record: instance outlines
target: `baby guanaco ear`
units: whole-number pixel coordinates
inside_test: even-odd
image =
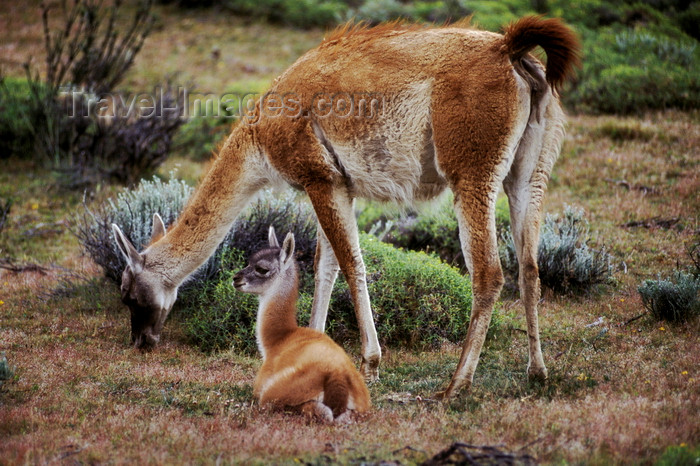
[[[280,262],[285,265],[294,257],[295,243],[294,236],[290,231],[286,236],[283,243],[282,249],[280,253]]]
[[[272,248],[277,248],[280,246],[279,245],[274,228],[271,224],[268,231],[268,236],[269,246]]]

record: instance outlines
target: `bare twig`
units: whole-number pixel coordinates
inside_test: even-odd
[[[535,458],[527,454],[518,454],[508,453],[499,449],[504,445],[490,446],[480,446],[457,442],[421,464],[425,466],[454,465],[533,465],[537,464]]]
[[[0,268],[15,273],[32,272],[36,272],[45,275],[50,269],[37,264],[31,263],[19,265],[15,264],[11,261],[6,259],[0,259]]]
[[[618,180],[607,178],[605,178],[604,181],[618,185],[623,187],[629,190],[634,190],[643,192],[645,194],[649,193],[654,195],[660,191],[656,188],[642,185],[633,184],[625,180]]]
[[[629,319],[623,323],[619,324],[620,327],[625,326],[641,318],[647,314],[649,312],[647,311],[646,311],[642,313],[630,319]]]
[[[642,220],[630,221],[625,223],[619,226],[624,228],[641,227],[649,229],[659,227],[665,229],[669,229],[680,221],[680,217],[675,217],[664,219],[658,216]]]

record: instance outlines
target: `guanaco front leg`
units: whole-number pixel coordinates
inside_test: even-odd
[[[318,228],[317,247],[314,266],[315,266],[315,289],[309,327],[313,328],[322,332],[325,330],[325,326],[332,290],[340,268],[339,264],[331,245],[322,228]]]
[[[361,334],[362,354],[361,372],[366,380],[378,380],[378,368],[381,358],[381,350],[379,344],[372,314],[366,280],[364,263],[362,259],[356,222],[353,207],[353,201],[345,187],[319,183],[305,187],[315,211],[320,225],[326,238],[332,247],[340,267],[348,283],[354,303],[358,325]],[[318,308],[314,307],[318,313]]]

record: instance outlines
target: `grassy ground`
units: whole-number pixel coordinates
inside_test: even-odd
[[[506,320],[503,331],[487,343],[472,390],[445,406],[425,399],[446,384],[457,362],[457,347],[422,354],[387,349],[378,382],[371,387],[374,410],[358,423],[342,427],[318,425],[288,414],[264,412],[252,403],[252,382],[260,360],[224,352],[206,356],[188,344],[175,318],[166,324],[161,347],[148,355],[129,349],[128,316],[113,285],[99,278],[99,270],[80,254],[76,239],[68,232],[66,221],[79,206],[82,195],[51,189],[51,175],[27,161],[0,161],[0,198],[16,198],[8,223],[0,235],[0,258],[11,257],[17,264],[38,263],[46,269],[15,272],[0,269],[0,351],[5,353],[15,375],[0,388],[0,463],[91,462],[135,463],[296,462],[320,463],[398,461],[409,464],[423,461],[457,440],[480,445],[503,445],[508,452],[525,451],[544,463],[650,463],[665,455],[700,455],[700,321],[671,326],[645,317],[626,323],[644,311],[636,289],[642,280],[664,274],[686,261],[685,250],[700,231],[700,115],[671,112],[628,118],[573,116],[563,151],[552,178],[546,211],[561,212],[564,203],[585,207],[599,244],[606,244],[618,261],[614,284],[583,296],[556,296],[545,291],[540,314],[545,359],[551,378],[544,386],[526,383],[527,345],[524,318],[518,301],[506,296],[500,309]],[[148,42],[128,80],[130,86],[148,86],[158,81],[161,72],[183,69],[211,90],[267,82],[322,36],[322,31],[300,32],[247,23],[204,11],[180,16],[162,8],[161,27]],[[3,36],[3,47],[15,57],[24,56],[40,42],[40,30],[28,11],[3,5],[3,22],[17,21],[16,36]],[[207,61],[214,44],[222,51],[217,65]],[[650,220],[650,227],[622,227],[626,222]],[[199,167],[180,159],[188,174]],[[678,219],[667,229],[658,220]],[[104,188],[97,196],[109,196],[112,188]],[[604,324],[588,327],[601,316]]]

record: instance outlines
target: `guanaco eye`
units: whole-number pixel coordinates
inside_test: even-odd
[[[266,275],[269,271],[269,270],[265,268],[260,266],[256,266],[255,269],[256,273],[258,273],[262,275]]]

